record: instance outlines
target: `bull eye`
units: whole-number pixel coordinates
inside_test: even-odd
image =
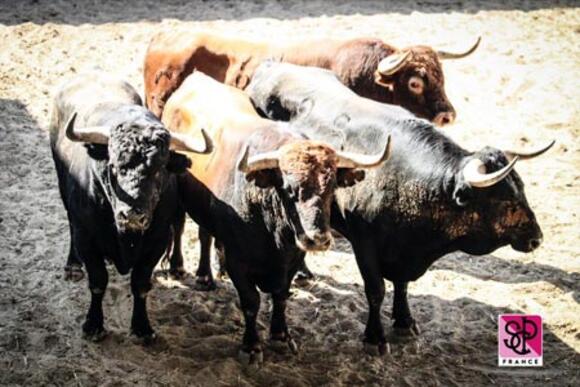
[[[413,76],[409,79],[408,84],[409,90],[414,94],[419,95],[423,93],[425,84],[424,80],[420,77],[416,76]]]

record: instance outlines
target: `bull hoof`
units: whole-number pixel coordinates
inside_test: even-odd
[[[177,280],[183,280],[186,276],[187,273],[183,267],[179,267],[175,268],[170,268],[169,273],[169,275],[172,279]]]
[[[215,282],[212,277],[208,276],[197,276],[195,286],[196,290],[205,291],[211,291],[216,290],[217,287]]]
[[[368,354],[372,356],[381,356],[386,354],[387,353],[391,354],[391,349],[389,343],[381,343],[377,344],[369,343],[365,342],[364,344],[363,342],[364,347],[364,351]]]
[[[65,274],[64,275],[64,280],[67,281],[76,282],[80,281],[85,277],[84,272],[82,268],[82,265],[76,264],[72,264],[70,265],[66,265],[64,269]]]
[[[103,340],[107,336],[107,332],[104,328],[102,323],[97,323],[90,320],[86,320],[83,324],[82,328],[83,334],[83,338],[90,341],[95,342],[99,342]]]
[[[155,342],[157,338],[157,336],[154,330],[150,328],[133,328],[131,331],[131,336],[134,343],[144,345],[149,345]]]
[[[238,355],[239,362],[245,367],[252,366],[260,366],[263,362],[263,353],[260,348],[256,348],[248,352],[242,349],[240,351]]]
[[[293,354],[297,355],[299,351],[299,348],[296,342],[289,334],[286,334],[281,336],[277,336],[273,335],[270,339],[270,343],[274,350],[281,352],[288,350]]]

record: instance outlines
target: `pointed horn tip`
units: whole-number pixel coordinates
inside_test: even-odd
[[[477,49],[482,39],[481,35],[479,36],[478,36],[475,43],[466,51],[462,53],[457,53],[449,52],[442,50],[437,51],[438,56],[442,59],[460,59],[470,55],[471,54]]]
[[[390,158],[392,149],[392,138],[390,134],[389,134],[387,138],[387,139],[384,151],[383,156],[381,159],[381,162],[387,161]]]
[[[208,154],[213,152],[214,146],[213,141],[211,137],[203,127],[201,130],[201,131],[206,147],[203,153],[204,154]]]
[[[66,133],[66,137],[70,140],[74,140],[72,141],[79,140],[74,132],[74,124],[76,120],[78,112],[74,112],[68,121],[65,129]]]
[[[521,152],[509,150],[503,152],[509,157],[507,158],[512,158],[518,156],[519,156],[521,160],[526,160],[534,158],[543,154],[549,150],[555,145],[556,141],[555,139],[551,140],[549,144],[539,149],[528,152]]]
[[[247,173],[248,169],[249,148],[249,145],[246,145],[242,156],[239,160],[237,166],[237,170],[244,173]]]
[[[379,166],[390,158],[392,144],[391,135],[388,135],[382,152],[372,155],[363,155],[346,152],[338,151],[336,153],[339,160],[337,166],[339,168],[371,168]]]

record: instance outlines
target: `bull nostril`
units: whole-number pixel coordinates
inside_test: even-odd
[[[434,120],[433,120],[437,125],[442,126],[452,123],[454,120],[454,113],[448,112],[443,112],[445,113],[440,113],[436,116]]]
[[[531,249],[537,249],[541,244],[541,240],[539,239],[532,239],[529,243]]]

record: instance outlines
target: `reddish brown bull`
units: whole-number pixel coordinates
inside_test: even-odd
[[[381,102],[400,105],[420,117],[431,120],[440,126],[450,123],[455,119],[456,113],[444,90],[444,78],[440,59],[458,59],[470,54],[477,48],[480,39],[465,53],[455,54],[435,50],[427,46],[413,46],[400,50],[378,39],[366,38],[342,41],[323,40],[288,44],[256,42],[230,38],[203,32],[158,33],[150,43],[146,56],[144,69],[146,104],[159,117],[168,98],[195,68],[219,81],[243,89],[247,86],[256,67],[265,59],[272,58],[296,64],[327,68],[336,73],[342,82],[358,94]]]
[[[252,362],[261,360],[260,342],[256,327],[260,298],[257,288],[272,294],[273,308],[270,333],[273,340],[285,342],[295,351],[296,346],[289,336],[285,318],[285,307],[291,281],[306,252],[325,250],[329,247],[332,239],[330,232],[330,213],[336,187],[351,186],[364,178],[364,172],[358,169],[379,166],[389,155],[389,140],[378,154],[371,156],[336,151],[324,143],[310,141],[286,123],[271,121],[258,116],[249,99],[242,91],[221,84],[197,71],[188,77],[168,101],[162,120],[172,132],[194,134],[203,127],[215,141],[213,155],[191,154],[193,165],[186,174],[180,176],[178,185],[183,206],[196,222],[219,241],[225,253],[225,267],[238,292],[246,324],[241,354],[245,360]]]

